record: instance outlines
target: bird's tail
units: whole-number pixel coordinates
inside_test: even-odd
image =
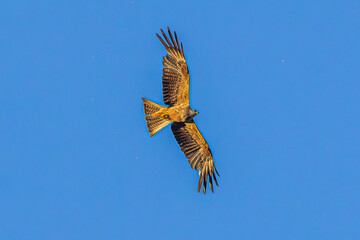
[[[152,136],[166,126],[172,122],[170,121],[168,121],[158,117],[156,117],[151,115],[166,107],[160,105],[150,101],[144,98],[142,98],[144,107],[144,113],[149,116],[146,116],[145,118],[148,130],[149,130],[150,134],[150,136]]]

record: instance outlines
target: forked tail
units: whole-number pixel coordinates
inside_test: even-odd
[[[142,98],[144,107],[144,112],[147,116],[145,118],[148,130],[150,132],[150,136],[152,136],[166,126],[171,123],[171,121],[167,121],[157,117],[151,115],[166,107],[160,105],[150,101],[144,98]]]

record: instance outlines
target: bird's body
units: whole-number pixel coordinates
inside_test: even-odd
[[[189,106],[177,105],[175,106],[174,106],[162,109],[151,115],[153,116],[161,118],[161,119],[166,120],[173,122],[188,122],[190,121],[197,115],[197,111],[192,109]]]
[[[219,175],[216,169],[211,151],[207,143],[197,127],[193,119],[199,112],[190,108],[189,93],[189,87],[190,77],[182,44],[180,45],[175,31],[175,40],[168,27],[168,32],[171,39],[171,42],[164,32],[161,30],[166,42],[157,34],[157,36],[165,47],[168,53],[163,59],[163,64],[165,67],[163,70],[163,94],[164,102],[168,107],[163,106],[142,98],[144,106],[144,111],[147,116],[145,118],[150,135],[150,137],[172,122],[171,128],[174,136],[188,160],[191,167],[199,171],[199,176],[198,193],[203,183],[203,192],[206,193],[206,189],[208,178],[211,191],[213,192],[213,178],[217,186],[216,174]]]

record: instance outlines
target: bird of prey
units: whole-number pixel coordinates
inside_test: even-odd
[[[169,107],[161,106],[142,97],[146,123],[151,137],[164,127],[171,123],[171,129],[176,140],[180,146],[181,150],[185,155],[192,169],[196,169],[199,173],[198,192],[200,192],[202,184],[204,195],[206,192],[207,182],[209,177],[209,185],[212,192],[214,192],[213,187],[213,180],[218,187],[216,176],[219,175],[214,163],[211,151],[206,141],[200,132],[193,119],[199,112],[190,108],[189,95],[189,85],[190,79],[189,70],[186,61],[182,43],[180,45],[175,31],[174,34],[175,40],[169,28],[167,28],[170,39],[161,28],[164,39],[157,34],[157,36],[166,49],[167,54],[163,59],[163,74],[162,78],[163,92],[163,97],[164,103]]]

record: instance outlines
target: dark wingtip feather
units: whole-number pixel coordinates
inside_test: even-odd
[[[214,164],[214,168],[218,176],[220,177],[220,176]]]
[[[184,57],[185,59],[185,56],[183,48],[183,44],[181,42],[181,50]]]
[[[164,29],[160,29],[161,33],[164,35],[166,35],[164,31],[162,30]]]
[[[175,49],[177,49],[173,36],[169,28],[169,26],[167,29],[172,42],[172,44],[173,44]]]
[[[156,33],[156,35],[165,47],[166,48],[168,48],[168,46],[162,38]]]
[[[213,177],[216,185],[219,186],[216,178],[216,174],[215,174],[214,170],[212,170],[213,174]]]
[[[177,47],[180,53],[182,54],[180,47],[180,46],[176,32],[175,30],[174,32],[177,45]]]
[[[212,178],[211,174],[211,170],[209,173],[209,184],[211,192],[214,193],[213,186]]]
[[[206,168],[202,171],[204,171],[204,175],[203,188],[203,193],[206,194],[207,182],[208,173],[207,172],[207,168],[205,167]]]
[[[173,47],[170,41],[164,31],[161,29],[161,31],[163,35],[166,40],[167,44],[168,42],[169,47]]]
[[[201,172],[199,177],[198,190],[197,188],[198,194],[200,192],[202,184],[203,179],[202,172]]]

